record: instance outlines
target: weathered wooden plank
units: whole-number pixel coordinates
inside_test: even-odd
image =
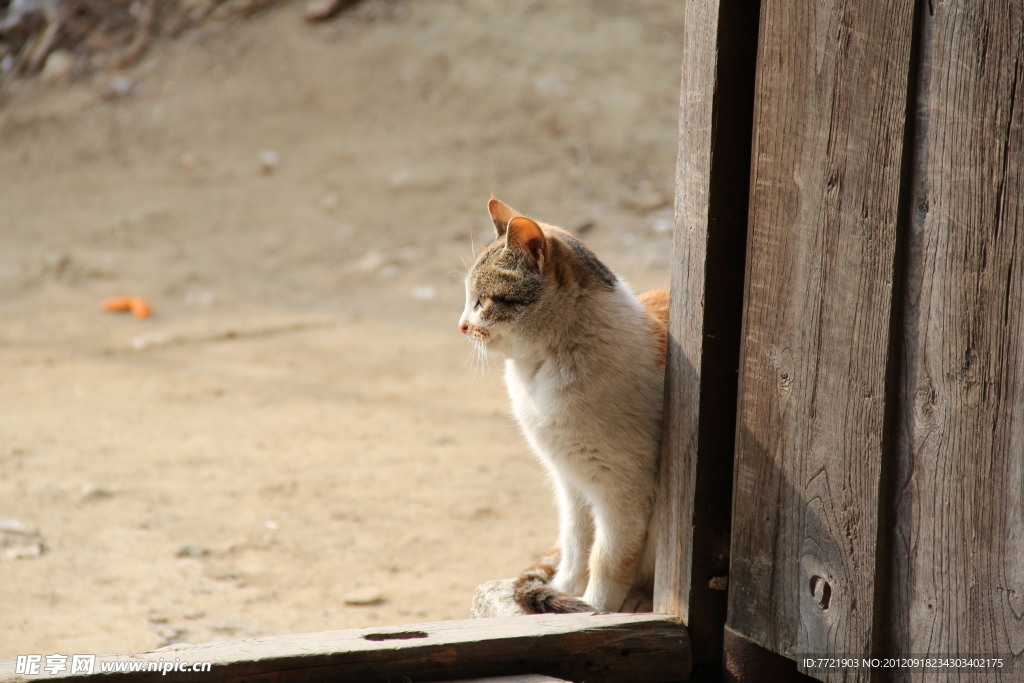
[[[174,681],[278,681],[339,680],[373,683],[379,681],[431,681],[522,674],[542,674],[574,680],[599,681],[685,681],[690,675],[690,654],[685,628],[673,616],[648,614],[574,614],[452,621],[384,628],[338,631],[246,639],[199,645],[178,645],[148,653],[99,657],[93,675],[62,673],[57,676],[77,681],[117,680],[134,682],[168,680],[162,670],[100,674],[105,661],[124,665],[137,661],[143,670],[153,664],[212,662],[212,670],[204,672],[174,670]],[[0,681],[39,680],[40,676],[16,676],[16,661],[0,662]]]
[[[880,495],[896,235],[914,0],[832,0],[815,4],[768,0],[762,4],[752,163],[750,228],[737,431],[728,626],[754,643],[790,657],[800,653],[865,655],[880,647],[875,629],[878,575],[887,573],[887,560],[875,552],[885,533],[878,520],[885,503]],[[852,671],[830,674],[836,678],[867,679],[869,673]]]
[[[680,615],[688,626],[696,662],[720,660],[726,605],[724,578],[727,573],[737,369],[742,305],[752,111],[759,5],[749,0],[695,0],[685,4],[680,111],[679,152],[676,175],[676,221],[666,377],[666,404],[660,498],[662,505],[655,593],[655,610]]]
[[[895,519],[892,564],[894,606],[890,623],[895,652],[934,656],[985,654],[1015,657],[1015,670],[987,675],[984,680],[1020,680],[1024,673],[1024,9],[1018,0],[930,2],[922,16],[921,61],[917,98],[911,210],[906,262],[906,300],[900,393],[897,470],[894,477]],[[973,680],[972,671],[943,674],[943,680]]]
[[[571,683],[565,679],[553,678],[548,676],[531,674],[481,678],[451,680],[432,682],[435,683]]]

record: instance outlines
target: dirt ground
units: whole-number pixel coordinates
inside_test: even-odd
[[[117,74],[102,72],[65,84],[22,83],[0,110],[0,518],[0,660],[23,654],[133,652],[176,643],[466,617],[476,584],[516,573],[554,540],[556,525],[549,489],[508,413],[498,358],[477,370],[456,325],[463,303],[461,278],[473,252],[492,237],[484,205],[492,192],[528,215],[575,230],[637,289],[668,283],[682,10],[675,0],[504,3],[497,0],[368,0],[323,26],[303,22],[301,4],[287,3],[243,22],[211,26],[153,46],[136,68]],[[146,321],[97,309],[104,296],[145,295],[155,311]]]

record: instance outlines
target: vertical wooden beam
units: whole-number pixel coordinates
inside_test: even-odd
[[[881,494],[891,316],[904,128],[914,0],[828,0],[816,4],[767,0],[762,5],[755,114],[747,277],[736,450],[728,625],[733,631],[781,655],[867,655],[880,647],[874,626],[876,587],[887,579],[888,559],[875,553],[886,532],[878,519],[886,501]],[[816,673],[818,676],[867,680],[868,670]]]
[[[695,662],[707,664],[721,659],[726,602],[725,582],[728,566],[733,437],[745,249],[749,163],[759,0],[692,0],[685,4],[679,147],[676,182],[676,223],[666,390],[666,415],[660,499],[663,503],[655,593],[655,610],[680,615],[689,626]]]
[[[894,479],[895,525],[892,565],[894,606],[890,625],[894,652],[939,657],[989,654],[1016,658],[1015,669],[985,679],[1021,680],[1024,668],[1024,8],[1018,0],[960,1],[928,3],[922,12],[921,55],[906,264],[906,301],[900,394],[901,416],[896,426],[898,453]]]

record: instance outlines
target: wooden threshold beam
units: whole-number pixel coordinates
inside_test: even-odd
[[[574,680],[675,682],[689,679],[691,662],[687,631],[674,616],[658,614],[595,614],[589,613],[466,620],[243,639],[204,644],[178,644],[147,653],[98,656],[92,674],[72,674],[70,655],[66,669],[55,676],[59,680],[136,682],[166,680],[172,675],[174,681],[270,681],[343,680],[367,682],[382,681],[432,681],[525,674],[540,674]],[[18,675],[16,661],[0,661],[0,682],[54,680],[49,675]],[[192,663],[210,662],[208,671],[191,671]],[[176,667],[165,675],[164,669],[172,665]]]

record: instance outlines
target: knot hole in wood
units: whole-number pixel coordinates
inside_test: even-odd
[[[399,640],[422,638],[428,638],[428,633],[421,631],[408,631],[406,632],[378,633],[367,634],[363,636],[364,639],[372,641]]]
[[[809,586],[811,593],[818,605],[823,611],[829,609],[832,592],[831,584],[821,576],[815,575],[810,578]]]

